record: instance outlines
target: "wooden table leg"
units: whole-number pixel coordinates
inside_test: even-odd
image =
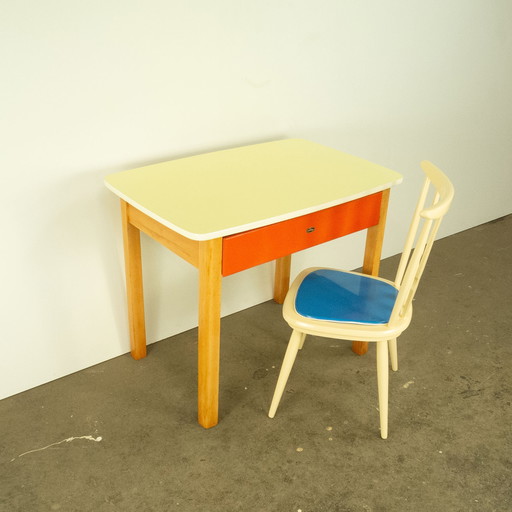
[[[274,283],[274,301],[279,304],[283,304],[285,298],[289,288],[290,275],[291,263],[291,254],[283,257],[276,260],[275,276]]]
[[[199,243],[199,323],[198,346],[198,421],[201,426],[208,428],[215,426],[218,422],[219,373],[220,349],[221,282],[222,246],[222,239],[214,239]]]
[[[124,247],[125,268],[128,308],[129,325],[131,349],[131,354],[134,359],[140,359],[146,357],[146,339],[142,272],[140,231],[129,222],[129,210],[130,206],[125,201],[121,200],[121,205]]]
[[[368,228],[367,233],[365,251],[363,263],[363,273],[370,275],[377,276],[379,271],[386,221],[389,200],[390,188],[382,192],[380,211],[379,223],[372,227]],[[368,342],[352,341],[352,351],[359,355],[364,355],[368,350]]]

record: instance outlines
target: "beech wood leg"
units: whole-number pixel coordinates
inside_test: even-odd
[[[291,261],[291,254],[283,257],[276,260],[275,276],[274,283],[274,301],[282,305],[284,301],[289,288],[290,277]]]
[[[377,276],[379,271],[386,221],[388,205],[389,201],[390,189],[382,191],[379,222],[377,225],[368,228],[367,233],[365,249],[362,272],[369,275]],[[364,355],[368,350],[368,342],[352,341],[352,351],[359,355]]]
[[[198,423],[205,428],[210,428],[218,424],[219,373],[220,351],[220,330],[222,239],[214,239],[199,243],[199,321],[198,344]]]
[[[121,200],[121,207],[124,248],[125,268],[128,310],[131,354],[134,359],[140,359],[146,357],[146,339],[142,272],[140,231],[130,223],[129,216],[129,206],[125,201]]]

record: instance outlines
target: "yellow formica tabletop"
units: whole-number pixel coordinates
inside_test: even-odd
[[[193,240],[206,240],[252,229],[313,212],[383,190],[401,182],[402,176],[396,172],[365,160],[307,140],[287,139],[198,155],[116,173],[107,177],[105,183],[115,194],[163,225]]]
[[[283,302],[289,286],[291,254],[362,229],[367,229],[366,245],[363,261],[363,272],[374,275],[378,274],[390,188],[402,181],[401,174],[368,161],[310,141],[298,139],[287,139],[197,155],[120,172],[107,176],[104,184],[121,199],[121,205],[131,349],[132,356],[138,359],[146,356],[146,346],[140,232],[144,232],[198,268],[199,278],[198,387],[198,422],[207,429],[218,423],[221,282],[222,277],[275,259],[274,299],[279,303]],[[361,355],[366,352],[368,344],[355,341],[352,349]]]

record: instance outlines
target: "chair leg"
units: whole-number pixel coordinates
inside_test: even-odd
[[[301,350],[303,348],[306,336],[306,334],[305,333],[301,333],[301,337],[298,349]]]
[[[387,341],[377,342],[377,372],[378,390],[380,419],[381,438],[386,439],[388,435],[388,398],[389,376],[388,345]]]
[[[393,371],[397,371],[398,369],[397,345],[397,340],[396,338],[388,341],[390,359],[391,361],[391,366]]]
[[[279,404],[292,368],[301,343],[303,343],[304,339],[303,333],[295,330],[292,333],[283,361],[273,397],[270,409],[268,414],[270,418],[274,417]]]

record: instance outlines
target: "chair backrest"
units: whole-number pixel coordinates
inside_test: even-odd
[[[421,167],[426,176],[425,180],[413,217],[395,279],[395,283],[399,291],[389,322],[390,326],[406,315],[413,299],[432,247],[441,222],[450,207],[454,194],[454,189],[452,183],[442,171],[430,162],[422,161]]]

